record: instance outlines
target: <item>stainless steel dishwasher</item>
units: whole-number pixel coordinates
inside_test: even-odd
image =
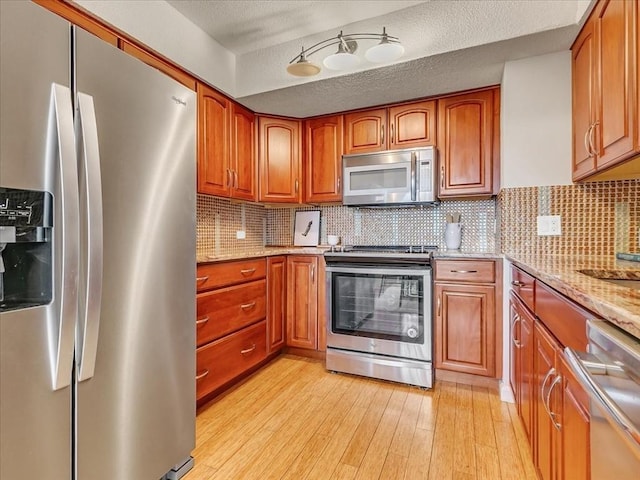
[[[577,352],[567,347],[564,354],[577,377],[589,395],[591,419],[590,437],[591,473],[592,480],[614,479],[619,480],[638,480],[640,473],[640,341],[607,322],[589,319],[587,326],[589,343],[588,352]]]

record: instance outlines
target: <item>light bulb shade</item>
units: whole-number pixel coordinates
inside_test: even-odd
[[[359,64],[360,60],[356,55],[350,53],[342,52],[344,53],[339,52],[328,56],[322,61],[325,67],[331,70],[348,70],[353,68]]]
[[[318,65],[305,59],[302,59],[297,62],[287,65],[287,72],[291,75],[301,77],[305,77],[317,75],[321,71],[321,67]]]
[[[393,43],[383,40],[381,43],[370,48],[365,53],[365,57],[369,62],[376,63],[384,63],[393,61],[401,57],[404,53],[404,47],[399,43]]]

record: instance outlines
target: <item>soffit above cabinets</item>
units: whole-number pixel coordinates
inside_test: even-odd
[[[323,1],[311,0],[289,1],[265,0],[257,1],[225,0],[208,1],[194,0],[168,0],[169,4],[236,56],[236,99],[254,111],[298,117],[304,117],[382,104],[500,83],[504,62],[569,49],[592,4],[593,0],[477,0],[381,1],[349,0]],[[363,62],[354,70],[347,73],[324,70],[317,76],[302,78],[289,76],[285,69],[288,63],[302,49],[340,32],[379,32],[384,25],[389,34],[399,37],[405,48],[405,55],[394,64],[381,66]],[[313,56],[312,61],[321,63],[323,57],[334,52],[330,47]],[[370,46],[362,44],[362,51]]]

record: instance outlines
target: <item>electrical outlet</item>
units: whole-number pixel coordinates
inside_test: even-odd
[[[238,230],[240,231],[236,231],[236,239],[246,239],[246,232],[242,230]]]
[[[559,215],[552,215],[548,217],[549,235],[561,235],[561,216]]]
[[[537,234],[540,236],[550,236],[561,235],[561,215],[550,215],[548,216],[537,216]]]

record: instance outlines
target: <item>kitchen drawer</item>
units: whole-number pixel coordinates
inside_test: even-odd
[[[197,270],[197,278],[196,283],[198,293],[199,292],[221,287],[242,283],[266,277],[266,258],[259,258],[237,261],[198,265]]]
[[[481,283],[494,283],[496,274],[495,269],[495,261],[491,260],[442,260],[438,259],[435,263],[435,281],[443,281]]]
[[[536,282],[534,277],[521,270],[513,265],[511,265],[511,288],[526,305],[530,310],[534,311],[535,299],[535,286]]]
[[[197,345],[200,346],[265,318],[266,314],[266,279],[256,281],[197,294]]]
[[[586,319],[596,317],[541,282],[536,282],[535,307],[535,314],[559,341],[563,346],[567,346],[580,351],[586,351],[588,342],[586,332]]]
[[[201,399],[208,394],[256,365],[266,358],[266,320],[245,328],[237,332],[215,341],[197,349],[196,358],[196,376],[197,400]]]

